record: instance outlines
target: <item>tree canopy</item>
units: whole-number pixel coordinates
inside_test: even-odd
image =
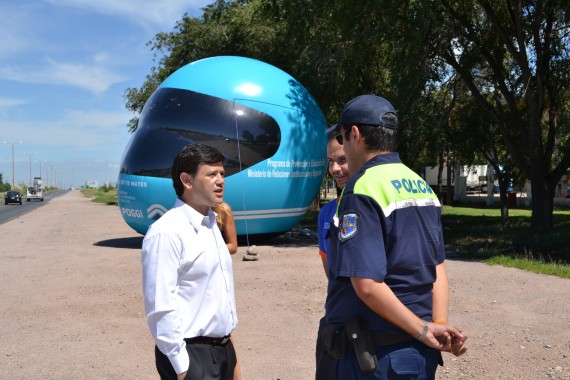
[[[219,55],[241,55],[261,60],[278,67],[294,76],[310,91],[331,123],[335,122],[342,106],[347,100],[364,93],[374,93],[390,100],[399,112],[401,124],[399,150],[405,162],[417,169],[422,166],[439,164],[443,159],[471,163],[482,157],[510,167],[532,183],[532,231],[545,233],[551,229],[554,191],[556,184],[570,165],[570,85],[569,12],[566,0],[539,1],[505,0],[498,1],[478,0],[461,1],[433,0],[380,0],[359,2],[314,0],[252,0],[230,1],[217,0],[205,8],[202,18],[194,18],[184,15],[172,31],[157,34],[149,44],[157,62],[140,88],[128,88],[125,93],[126,107],[138,116],[148,98],[166,77],[182,66],[198,59]],[[130,131],[136,130],[138,120],[136,116],[128,123]]]

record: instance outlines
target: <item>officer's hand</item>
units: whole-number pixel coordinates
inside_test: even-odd
[[[178,380],[184,380],[186,376],[187,372],[186,370],[185,372],[178,374],[177,377]]]
[[[468,349],[462,346],[467,338],[467,336],[458,329],[446,323],[428,323],[428,333],[422,342],[428,346],[443,351],[451,352],[454,348],[454,354],[461,355]]]
[[[465,345],[465,341],[468,337],[464,335],[464,339],[461,339],[457,337],[452,337],[451,342],[451,347],[450,351],[453,355],[458,356],[460,356],[464,354],[467,350],[468,349]]]

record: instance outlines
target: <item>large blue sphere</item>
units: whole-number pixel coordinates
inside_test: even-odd
[[[152,223],[173,206],[176,197],[171,178],[171,167],[176,154],[187,144],[197,142],[217,147],[225,156],[226,183],[224,199],[234,210],[238,235],[274,234],[287,231],[299,222],[317,195],[326,169],[326,121],[315,100],[299,82],[278,68],[254,59],[230,56],[219,56],[200,60],[184,66],[168,77],[148,100],[141,115],[138,128],[126,147],[121,164],[118,189],[119,204],[124,220],[137,232],[144,234]]]

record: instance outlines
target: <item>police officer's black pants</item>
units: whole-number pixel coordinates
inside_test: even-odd
[[[218,346],[207,344],[186,344],[186,349],[190,359],[190,366],[186,375],[185,379],[218,380],[233,380],[235,367],[237,362],[235,350],[231,340],[225,346]],[[177,376],[167,356],[165,355],[155,346],[156,367],[160,376],[161,380],[176,380]]]

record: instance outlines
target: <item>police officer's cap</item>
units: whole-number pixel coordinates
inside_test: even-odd
[[[340,116],[337,126],[344,125],[361,125],[380,126],[392,129],[397,129],[398,125],[398,120],[396,112],[392,104],[383,98],[372,94],[358,96],[346,103]]]

